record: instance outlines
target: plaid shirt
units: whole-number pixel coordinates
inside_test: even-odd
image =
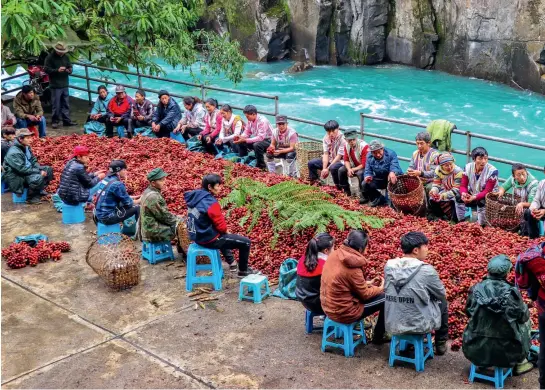
[[[115,214],[119,206],[128,207],[133,207],[133,199],[128,195],[125,184],[121,181],[119,179],[116,174],[111,174],[101,181],[97,193],[98,198],[95,210],[95,214],[98,220],[105,219]],[[103,195],[102,193],[107,184],[112,181],[114,182],[106,189],[107,190]]]

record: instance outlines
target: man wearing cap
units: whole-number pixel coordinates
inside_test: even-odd
[[[14,143],[14,141],[16,137],[16,130],[12,127],[6,127],[1,129],[1,163],[3,164],[6,155],[10,148]]]
[[[131,113],[131,127],[132,125],[131,133],[133,133],[133,129],[138,128],[146,127],[150,127],[152,122],[153,113],[154,113],[153,103],[146,98],[146,94],[144,90],[140,89],[136,91]]]
[[[369,147],[365,141],[358,139],[358,132],[354,130],[348,130],[344,135],[346,142],[344,150],[344,166],[339,169],[339,182],[344,192],[349,196],[351,195],[350,184],[348,178],[357,177],[360,190],[360,204],[366,203],[368,199],[361,190],[364,179],[364,171]]]
[[[180,108],[176,101],[170,96],[169,92],[165,90],[161,90],[158,95],[159,99],[159,102],[152,118],[152,125],[151,123],[152,130],[158,138],[165,137],[170,137],[170,134],[177,126],[182,117],[182,113]]]
[[[146,176],[149,182],[149,186],[143,193],[140,202],[141,209],[138,234],[142,241],[157,242],[169,242],[174,238],[176,231],[176,226],[180,218],[169,212],[168,208],[161,192],[166,180],[168,174],[160,168],[155,168]]]
[[[36,204],[41,203],[40,197],[47,194],[44,189],[53,178],[53,171],[51,167],[47,166],[41,166],[32,152],[30,146],[33,139],[33,133],[26,129],[19,129],[16,134],[16,139],[6,155],[3,166],[4,172],[2,179],[7,185],[11,192],[21,195],[26,187],[28,188],[27,203]]]
[[[38,95],[36,95],[33,87],[29,85],[24,85],[21,90],[16,96],[13,103],[14,110],[17,122],[16,124],[16,128],[21,129],[26,128],[27,130],[29,126],[38,126],[39,136],[44,138],[46,135],[46,121],[40,99]]]
[[[344,148],[346,142],[344,136],[340,131],[340,127],[337,121],[333,120],[329,120],[324,125],[324,129],[326,130],[326,134],[323,139],[323,153],[321,158],[313,159],[308,162],[309,178],[311,185],[318,181],[319,177],[326,179],[330,173],[337,189],[342,190],[340,184],[338,171],[343,166]],[[320,176],[318,176],[318,171],[320,172]]]
[[[369,153],[367,156],[364,174],[364,181],[363,190],[371,202],[370,206],[374,207],[386,204],[386,198],[381,194],[379,190],[386,190],[389,180],[394,185],[397,181],[396,175],[400,175],[403,173],[399,164],[397,155],[393,150],[386,148],[379,140],[372,140],[369,145]]]
[[[49,75],[50,82],[49,86],[51,90],[52,100],[52,128],[58,128],[58,123],[61,118],[64,126],[72,126],[78,124],[70,120],[69,95],[69,76],[72,72],[72,65],[70,60],[66,53],[68,52],[68,48],[64,42],[57,42],[52,52],[46,57],[44,67],[45,72]]]
[[[140,211],[139,202],[140,204],[140,196],[129,196],[125,185],[122,181],[127,179],[127,166],[124,160],[113,160],[110,164],[108,173],[105,178],[101,181],[96,196],[95,200],[94,221],[106,225],[112,225],[122,222],[131,217],[134,216],[138,219]]]
[[[269,121],[265,116],[258,114],[256,107],[252,105],[246,105],[243,112],[248,121],[243,134],[234,138],[234,143],[239,146],[239,156],[244,157],[248,155],[248,150],[250,149],[254,150],[257,162],[256,167],[266,171],[267,166],[265,162],[264,155],[271,143],[272,127]]]
[[[73,157],[66,164],[61,175],[58,194],[63,203],[73,206],[90,201],[90,189],[96,186],[105,176],[106,171],[102,170],[95,173],[88,173],[87,168],[89,161],[89,149],[85,146],[76,146],[73,153]]]
[[[288,126],[287,116],[283,115],[276,115],[276,122],[277,128],[272,131],[271,145],[267,149],[266,159],[269,172],[274,173],[276,172],[276,164],[274,160],[276,158],[285,159],[289,166],[289,176],[294,177],[296,173],[295,159],[296,157],[295,146],[298,141],[298,136],[295,130]]]
[[[125,93],[125,87],[121,85],[117,85],[115,90],[116,96],[111,99],[108,105],[108,119],[106,122],[106,136],[110,138],[113,137],[113,127],[123,126],[127,132],[128,138],[132,138],[131,111],[133,104],[133,99]]]
[[[463,174],[463,169],[455,165],[455,160],[451,153],[447,152],[443,152],[438,158],[439,165],[435,170],[431,189],[429,193],[429,207],[432,214],[439,218],[445,218],[449,220],[454,220],[455,218],[459,221],[463,221],[465,214],[465,204],[460,204],[455,202],[456,198],[460,196],[460,187]]]

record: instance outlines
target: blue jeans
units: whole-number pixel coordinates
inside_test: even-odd
[[[42,116],[41,120],[37,122],[26,119],[17,118],[16,128],[19,129],[24,128],[28,128],[29,125],[38,127],[39,137],[41,138],[46,136],[46,120],[45,116]]]

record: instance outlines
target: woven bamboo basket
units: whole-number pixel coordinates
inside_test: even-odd
[[[111,289],[120,290],[130,288],[137,285],[140,280],[140,256],[132,240],[124,235],[116,233],[112,233],[96,239],[89,248],[86,255],[86,262],[105,282]],[[104,242],[110,242],[105,245]]]
[[[306,142],[300,142],[296,144],[296,149],[297,159],[299,166],[300,180],[307,180],[309,177],[308,162],[313,159],[320,158],[323,154],[323,144],[318,142],[312,141]]]
[[[184,255],[182,256],[187,257],[188,248],[191,242],[187,229],[186,222],[184,219],[183,221],[179,222],[176,229],[176,233],[177,247],[178,253]]]
[[[510,194],[505,194],[500,198],[495,194],[489,192],[486,196],[486,216],[487,224],[491,226],[504,229],[510,231],[515,231],[519,229],[522,217],[516,214],[516,205],[521,202],[521,198]]]
[[[388,183],[388,194],[394,207],[399,211],[407,214],[418,215],[422,215],[426,209],[426,201],[425,190],[421,181],[419,178],[407,175],[401,175],[397,177],[396,184]]]

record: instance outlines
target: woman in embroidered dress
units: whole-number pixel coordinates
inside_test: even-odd
[[[234,143],[234,138],[241,135],[244,129],[244,123],[239,115],[234,115],[232,112],[232,108],[228,104],[224,104],[220,110],[220,114],[222,118],[219,135],[215,142],[216,145],[222,149],[223,145],[230,147],[231,151],[238,154],[239,150],[238,145]]]
[[[463,221],[465,213],[465,204],[456,204],[455,199],[460,196],[460,187],[463,174],[463,170],[455,164],[455,160],[451,153],[445,152],[438,157],[439,166],[435,170],[431,189],[429,195],[429,200],[430,212],[435,216],[439,218],[444,218],[451,220]]]

